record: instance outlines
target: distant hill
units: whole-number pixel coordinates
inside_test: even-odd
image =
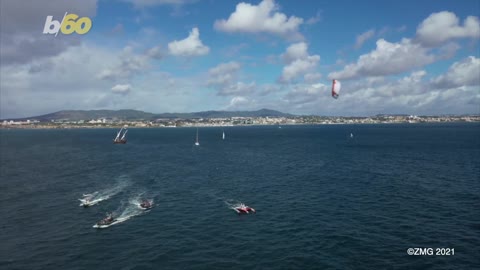
[[[247,117],[286,117],[294,115],[283,113],[278,111],[265,109],[254,111],[210,111],[186,113],[168,113],[156,114],[135,110],[65,110],[43,115],[17,119],[15,120],[37,120],[43,122],[48,122],[52,120],[66,120],[73,121],[97,119],[102,118],[122,120],[153,120],[162,118],[173,119],[213,118]]]

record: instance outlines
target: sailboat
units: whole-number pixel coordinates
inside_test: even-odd
[[[222,136],[222,140],[225,140],[225,132],[223,130]]]
[[[354,137],[353,133],[350,133],[350,138],[353,138]]]
[[[114,144],[126,144],[127,140],[126,137],[126,135],[128,131],[125,127],[125,132],[122,134],[123,129],[124,131],[124,127],[122,127],[113,141]]]
[[[198,135],[198,129],[197,127],[196,140],[195,145],[197,146],[201,145],[199,144]]]

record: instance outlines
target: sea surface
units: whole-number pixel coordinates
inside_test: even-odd
[[[199,128],[200,147],[194,146],[196,128],[129,129],[127,145],[112,144],[117,129],[0,130],[0,269],[385,269],[480,269],[480,126],[477,122],[461,124],[351,125],[224,127],[226,138],[222,140],[222,128]],[[454,249],[454,255],[407,255],[407,248],[440,248]],[[91,227],[104,217],[107,211],[125,220],[103,230]],[[93,192],[109,198],[89,208],[80,207],[80,198]],[[256,209],[256,214],[238,215],[228,206],[237,202],[242,202]],[[146,213],[133,204],[143,198],[154,199],[154,208]]]

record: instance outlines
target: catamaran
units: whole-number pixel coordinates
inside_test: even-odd
[[[195,145],[197,146],[201,145],[199,144],[198,135],[198,129],[197,127],[196,140]]]
[[[128,131],[125,127],[125,131],[122,136],[122,132],[124,128],[123,126],[118,133],[116,137],[113,141],[114,144],[126,144],[127,140],[126,137],[126,135]]]

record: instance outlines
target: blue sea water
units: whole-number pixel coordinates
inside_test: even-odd
[[[339,125],[264,127],[225,127],[226,139],[221,141],[222,128],[199,128],[200,146],[194,147],[196,128],[129,129],[127,145],[113,145],[112,140],[118,130],[110,129],[17,130],[0,130],[0,269],[480,269],[480,124],[459,124],[363,125]],[[120,214],[131,208],[131,200],[140,196],[154,198],[155,208],[105,229],[91,228],[109,212]],[[407,248],[454,248],[454,256],[408,256]],[[109,199],[89,208],[78,207],[83,193],[117,192]],[[244,202],[257,210],[257,214],[237,215],[225,202]]]

